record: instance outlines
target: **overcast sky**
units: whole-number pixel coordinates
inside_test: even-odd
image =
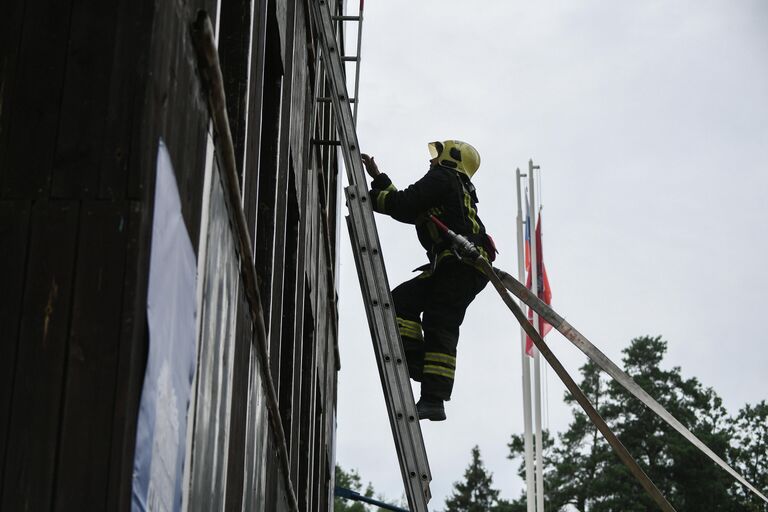
[[[428,168],[428,141],[455,138],[472,142],[483,156],[475,181],[480,199],[479,214],[502,252],[496,264],[516,275],[515,167],[526,168],[529,157],[540,166],[546,261],[555,308],[617,363],[632,337],[661,334],[670,344],[664,366],[681,366],[684,377],[696,377],[716,390],[730,412],[768,397],[768,336],[763,325],[768,300],[768,4],[764,1],[597,2],[441,1],[368,0],[365,11],[358,133],[361,145],[401,189],[421,177]],[[517,498],[524,483],[516,476],[517,463],[506,460],[508,436],[522,431],[520,340],[516,322],[489,285],[471,306],[462,327],[453,399],[446,404],[447,422],[421,422],[433,476],[431,509],[439,510],[469,462],[471,447],[477,443],[503,497]],[[347,468],[358,468],[364,480],[393,500],[402,496],[402,483],[348,239],[343,230],[340,291],[340,345],[342,368],[339,375],[337,461]],[[426,261],[412,227],[378,215],[378,225],[391,286],[413,277],[411,270]],[[547,379],[547,423],[555,432],[566,429],[572,413],[562,402],[565,389],[551,370]],[[556,332],[547,341],[575,377],[586,358]]]

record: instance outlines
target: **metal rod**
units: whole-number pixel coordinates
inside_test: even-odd
[[[535,449],[536,499],[536,512],[544,512],[543,449],[541,392],[541,365],[539,351],[534,348],[534,376],[533,380],[534,386],[535,434]],[[534,171],[539,167],[533,165],[533,161],[529,160],[528,176],[530,197],[529,202],[529,223],[528,227],[530,240],[531,252],[530,258],[531,262],[530,274],[531,278],[531,292],[538,297],[538,251],[536,233],[536,201]],[[538,333],[540,328],[537,314],[534,312],[532,320],[533,328]]]
[[[533,457],[533,446],[531,400],[531,387],[530,360],[526,353],[527,335],[521,325],[521,349],[523,405],[524,433],[524,448],[526,484],[527,512],[535,512],[535,481]],[[516,172],[517,208],[517,232],[518,254],[518,276],[521,281],[525,281],[524,246],[523,221],[521,192],[521,180],[522,176],[519,167]]]
[[[321,103],[332,103],[332,99],[328,97],[320,97],[316,99],[318,100],[317,101]],[[355,103],[357,99],[353,98],[348,98],[349,103]]]

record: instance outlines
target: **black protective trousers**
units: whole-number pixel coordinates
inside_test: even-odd
[[[411,378],[421,382],[421,397],[430,400],[450,400],[456,369],[456,357],[460,326],[463,321],[467,307],[487,284],[488,278],[477,269],[451,256],[442,260],[434,272],[426,271],[417,277],[399,285],[392,292],[400,332]]]

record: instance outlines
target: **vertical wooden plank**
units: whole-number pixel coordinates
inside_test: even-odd
[[[267,472],[266,481],[265,503],[264,510],[278,510],[277,503],[279,489],[283,484],[279,477],[279,468],[277,451],[275,447],[275,438],[270,424],[267,440],[267,447],[266,452],[267,460],[266,467],[272,469]]]
[[[262,127],[263,132],[260,150],[261,154],[258,173],[258,212],[256,218],[256,232],[254,248],[254,261],[260,282],[260,291],[265,321],[265,326],[269,335],[272,288],[272,268],[274,257],[274,231],[277,176],[277,145],[279,129],[279,112],[281,77],[271,75],[268,67],[265,81],[264,108]]]
[[[122,197],[130,199],[126,235],[126,271],[124,276],[123,311],[121,319],[116,369],[116,385],[113,404],[106,505],[104,509],[125,512],[131,509],[131,496],[136,427],[148,347],[148,334],[146,322],[146,300],[148,280],[153,196],[160,124],[166,113],[166,103],[158,84],[168,78],[169,45],[164,43],[159,19],[167,3],[157,4],[122,0],[114,55],[107,126],[101,160],[102,168],[99,185],[99,196],[107,198]]]
[[[265,79],[266,48],[267,34],[267,0],[255,0],[255,6],[251,52],[251,75],[249,79],[249,109],[247,113],[248,136],[245,142],[245,148],[243,178],[243,206],[252,241],[256,241],[256,219],[258,208],[258,191],[260,160],[260,148],[262,136],[262,121]]]
[[[12,93],[15,89],[18,57],[21,47],[21,40],[26,2],[18,1],[4,7],[4,14],[0,19],[0,105],[6,105],[5,109],[0,107],[0,169],[6,168],[2,165],[6,163],[4,156],[7,151],[8,136],[12,126],[10,116],[12,102],[13,98]],[[2,196],[4,178],[0,174],[0,198]]]
[[[311,419],[313,435],[312,438],[312,445],[310,451],[311,476],[310,481],[311,490],[310,495],[310,510],[319,510],[318,499],[323,484],[320,478],[321,473],[320,468],[320,464],[322,449],[324,439],[324,433],[322,429],[322,422],[323,412],[321,407],[322,399],[318,387],[318,392],[315,396],[314,413]]]
[[[302,411],[298,450],[300,454],[299,461],[297,492],[300,508],[307,511],[308,489],[307,483],[310,477],[311,462],[308,456],[311,443],[311,419],[314,399],[312,382],[314,377],[313,366],[314,347],[316,342],[316,333],[314,329],[314,322],[304,322],[305,336],[302,346],[301,369],[302,373],[306,378],[307,383],[301,388],[301,407]]]
[[[55,459],[57,449],[61,394],[70,315],[71,294],[78,229],[78,206],[76,202],[60,201],[39,201],[32,208],[28,264],[30,270],[25,286],[8,435],[10,441],[6,451],[1,510],[47,510],[51,504]]]
[[[297,281],[299,209],[296,197],[293,169],[291,165],[289,172],[285,248],[285,255],[281,331],[281,359],[279,404],[289,455],[293,459],[291,437],[293,417],[293,388],[300,384],[301,377],[300,372],[296,371],[294,353],[296,349],[296,338],[297,294],[296,296]]]
[[[280,1],[272,1],[271,4],[274,4],[274,9],[276,22],[276,33],[280,41],[279,48],[282,61],[285,61],[290,47],[286,44],[287,32],[289,31],[286,26],[288,24],[289,17],[287,12],[290,8],[290,4],[292,0],[284,0]]]
[[[109,94],[105,117],[103,141],[100,159],[100,176],[98,197],[109,199],[124,199],[128,197],[128,179],[130,174],[139,175],[137,163],[142,160],[131,153],[132,149],[137,151],[138,128],[142,126],[140,115],[142,111],[141,104],[146,86],[146,66],[151,30],[152,15],[154,6],[149,3],[126,0],[120,0],[109,86]]]
[[[149,249],[151,234],[151,213],[147,205],[133,200],[129,203],[126,227],[126,269],[123,288],[123,303],[119,337],[120,341],[116,373],[116,385],[111,430],[110,464],[106,510],[127,512],[130,508],[130,502],[137,419],[148,347],[148,334],[146,320],[146,298],[148,282]]]
[[[301,0],[294,4],[295,11],[292,27],[294,33],[292,37],[293,53],[292,64],[294,80],[292,85],[291,106],[290,150],[293,156],[295,169],[305,169],[304,156],[304,141],[306,126],[310,124],[309,118],[312,114],[307,109],[306,97],[308,78],[307,53],[306,40],[307,29],[304,23],[305,17],[305,2]]]
[[[295,76],[293,64],[294,48],[295,5],[298,0],[287,0],[287,16],[285,42],[285,62],[281,105],[278,164],[277,197],[275,211],[274,260],[272,268],[272,292],[270,310],[270,358],[271,368],[275,369],[275,375],[279,375],[282,343],[282,318],[285,247],[289,174],[293,172],[291,168],[293,164],[290,149],[290,142],[292,130],[292,106]],[[277,386],[282,385],[283,379],[278,376],[274,379]]]
[[[168,83],[170,78],[172,37],[165,45],[162,33],[170,34],[170,28],[167,23],[168,13],[172,6],[170,2],[161,2],[154,5],[149,33],[149,46],[145,65],[147,69],[147,79],[144,90],[139,93],[140,122],[136,126],[133,135],[131,162],[132,172],[128,176],[127,194],[130,199],[142,200],[151,204],[154,187],[155,169],[159,140],[162,134],[162,126],[168,113]],[[168,145],[169,153],[175,148]],[[173,159],[174,155],[170,153],[176,167],[177,162]]]
[[[3,151],[0,155],[0,181],[0,196],[7,198],[25,198],[46,197],[49,192],[53,158],[59,126],[61,91],[66,65],[66,52],[70,28],[71,0],[62,0],[54,3],[27,2],[25,6],[23,31],[14,81],[10,86],[9,96],[5,96],[3,104],[9,110],[7,120],[8,133]]]
[[[93,510],[105,507],[108,486],[110,446],[115,394],[124,287],[128,209],[125,202],[92,201],[83,203],[75,276],[62,410],[60,439],[56,472],[55,510]]]
[[[230,427],[226,478],[227,476],[225,506],[227,511],[233,512],[242,510],[244,486],[246,423],[248,419],[249,371],[253,325],[250,318],[250,309],[243,289],[241,286],[238,291],[239,297],[237,309],[238,318],[234,351],[230,420]]]
[[[269,336],[271,307],[273,263],[274,255],[275,207],[276,202],[279,146],[283,64],[280,54],[280,41],[275,14],[275,2],[267,1],[265,21],[264,78],[262,97],[261,128],[259,147],[257,188],[258,194],[256,211],[254,215],[256,221],[254,251],[254,261],[260,283],[260,290],[267,333]]]
[[[113,53],[118,9],[110,2],[76,2],[73,7],[70,35],[67,47],[65,79],[62,90],[61,112],[52,177],[51,196],[59,198],[94,198],[98,195],[100,163],[109,95]]]
[[[293,364],[294,368],[299,368],[301,364],[301,356],[305,339],[304,326],[306,321],[311,320],[311,312],[308,306],[308,292],[309,286],[306,281],[306,241],[307,217],[306,211],[300,217],[298,235],[299,247],[298,245],[296,266],[297,270],[295,300],[294,304],[296,319],[295,323]],[[292,481],[298,482],[300,423],[300,419],[303,412],[301,408],[301,390],[307,381],[302,372],[296,372],[292,393],[292,415],[294,419],[290,431],[286,433],[291,445],[290,476]]]
[[[227,111],[233,142],[236,162],[241,190],[244,183],[244,162],[247,110],[248,106],[248,93],[249,51],[252,46],[251,41],[252,3],[258,10],[258,5],[250,0],[235,0],[222,3],[220,15],[218,49],[227,105]]]
[[[0,201],[0,247],[6,249],[0,251],[0,291],[0,329],[4,340],[0,345],[0,458],[5,455],[15,368],[20,317],[25,277],[29,230],[30,211],[31,205],[29,201]],[[0,482],[3,482],[4,457],[0,461]]]
[[[273,265],[275,257],[274,241],[275,223],[275,208],[277,197],[278,156],[279,152],[282,79],[282,62],[279,58],[279,43],[274,16],[274,2],[269,2],[266,33],[264,90],[263,94],[262,131],[258,175],[258,211],[256,215],[256,233],[254,247],[254,259],[260,287],[265,324],[268,336],[270,336],[271,301],[273,284]],[[279,367],[271,366],[274,380],[277,384]]]
[[[308,377],[304,375],[302,371],[296,371],[292,391],[291,405],[292,409],[291,414],[292,418],[291,429],[285,433],[291,446],[290,453],[290,477],[296,486],[299,480],[300,450],[300,436],[302,419],[305,412],[302,408],[302,388],[308,384]],[[296,305],[297,313],[296,330],[294,335],[293,368],[301,368],[301,359],[304,348],[304,343],[307,342],[304,330],[305,321],[308,314],[304,269],[300,267],[300,274],[297,278],[301,283],[296,294]]]

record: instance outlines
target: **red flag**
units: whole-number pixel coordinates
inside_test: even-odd
[[[541,231],[541,212],[536,226],[535,234],[536,238],[537,272],[538,276],[537,283],[537,296],[544,302],[549,305],[551,304],[551,291],[545,266],[543,256],[543,251]],[[543,339],[553,327],[539,316],[539,325],[538,331]],[[527,273],[526,286],[528,289],[532,289],[532,284],[530,264],[530,259],[526,263],[526,275]],[[532,356],[533,342],[530,337],[526,337],[526,351],[527,355]],[[528,317],[529,321],[533,322],[533,310],[528,308]],[[530,243],[526,238],[526,247]]]

